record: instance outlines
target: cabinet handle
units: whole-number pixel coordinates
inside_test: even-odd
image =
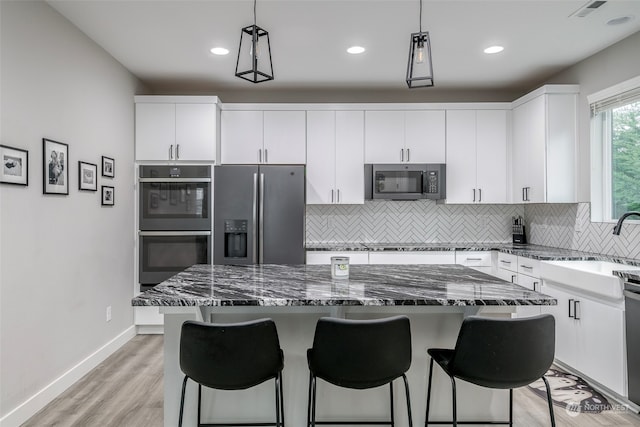
[[[169,155],[169,159],[172,160],[173,160],[173,144],[170,145]]]
[[[410,150],[411,149],[407,148],[407,162],[411,161],[410,160]]]
[[[520,265],[520,267],[525,268],[531,270],[533,270],[533,267],[528,266],[524,265]]]
[[[466,260],[467,261],[482,261],[482,258],[471,258],[467,257]]]
[[[525,187],[526,189],[526,200],[524,201],[530,201],[529,197],[529,193],[530,187]]]
[[[479,193],[479,200],[477,201],[482,202],[482,190],[480,189],[478,189]]]
[[[511,278],[511,283],[515,283],[515,280],[517,276],[516,275],[512,275]]]
[[[340,203],[340,189],[337,189],[337,203]]]
[[[331,193],[331,203],[334,203],[334,191],[332,188]]]
[[[500,261],[501,263],[510,265],[511,263],[511,261],[501,260]]]
[[[534,281],[533,284],[533,288],[534,292],[538,292],[539,290],[537,289],[537,285],[539,285],[539,282]]]
[[[259,158],[258,163],[262,163],[262,149],[259,149],[258,152],[259,156],[258,156]]]
[[[176,159],[178,160],[180,159],[179,150],[179,144],[176,144]]]
[[[268,151],[266,148],[264,151],[264,163],[268,163]]]
[[[526,201],[525,192],[525,187],[523,187],[522,190],[522,201]]]
[[[401,149],[401,161],[404,161],[404,149]]]
[[[579,320],[581,319],[579,311],[580,306],[580,302],[579,300],[575,300],[574,305],[574,319]]]
[[[473,189],[473,202],[476,202],[476,189]]]
[[[574,306],[574,311],[575,309],[575,305],[573,304],[575,300],[573,299],[569,299],[568,302],[568,314],[569,318],[575,318],[575,312],[572,316],[571,311],[572,306]]]

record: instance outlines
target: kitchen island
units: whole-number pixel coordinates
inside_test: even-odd
[[[286,423],[293,426],[304,426],[306,419],[306,402],[308,383],[306,349],[311,346],[316,320],[324,315],[361,319],[406,314],[411,319],[413,354],[412,365],[408,373],[415,425],[423,425],[427,367],[426,349],[430,347],[453,347],[463,317],[476,314],[508,317],[518,305],[554,305],[555,299],[460,265],[351,265],[349,279],[332,279],[329,265],[254,265],[244,266],[196,265],[131,300],[134,306],[159,306],[165,318],[164,357],[164,426],[176,426],[180,398],[181,374],[178,356],[180,328],[184,320],[199,320],[225,323],[267,317],[274,319],[285,355],[284,382]],[[226,421],[234,420],[247,422],[271,419],[273,412],[273,384],[269,382],[243,392],[203,391],[203,422]],[[386,416],[387,388],[359,391],[342,389],[320,382],[318,388],[318,417],[325,418]],[[508,394],[459,383],[460,419],[476,418],[493,419],[507,418]],[[434,374],[433,419],[449,418],[451,405],[449,380],[441,371]],[[192,384],[188,389],[185,410],[185,426],[195,425],[197,387]],[[406,414],[397,410],[398,426],[407,426]],[[397,405],[404,405],[402,392],[394,394]]]

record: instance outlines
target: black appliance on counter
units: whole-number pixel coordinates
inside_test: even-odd
[[[380,199],[403,200],[413,200],[424,199],[441,200],[446,198],[446,187],[445,183],[446,173],[446,164],[364,164],[365,200]]]
[[[520,216],[516,217],[512,217],[512,238],[513,243],[520,244],[526,244],[527,242],[524,223],[523,218]]]
[[[214,264],[305,264],[305,167],[297,165],[226,165],[214,167]]]
[[[211,264],[211,237],[212,233],[211,198],[211,166],[182,165],[178,166],[164,165],[144,165],[139,168],[138,190],[139,196],[139,280],[141,291],[146,290],[194,264]]]

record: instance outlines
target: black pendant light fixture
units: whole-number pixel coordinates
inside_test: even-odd
[[[254,24],[241,29],[241,36],[235,75],[241,78],[254,83],[258,83],[274,79],[269,38],[269,33],[256,25],[256,0],[254,0]]]
[[[422,32],[422,0],[420,0],[420,15],[419,19],[420,27],[420,32],[411,34],[410,46],[408,64],[406,79],[409,88],[430,87],[434,86],[433,72],[430,40],[428,32]]]

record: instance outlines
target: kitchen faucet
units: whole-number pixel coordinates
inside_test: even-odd
[[[640,212],[636,211],[629,211],[631,212],[627,212],[620,217],[617,223],[614,228],[613,233],[615,235],[620,235],[622,224],[626,218],[633,215],[640,216]]]

